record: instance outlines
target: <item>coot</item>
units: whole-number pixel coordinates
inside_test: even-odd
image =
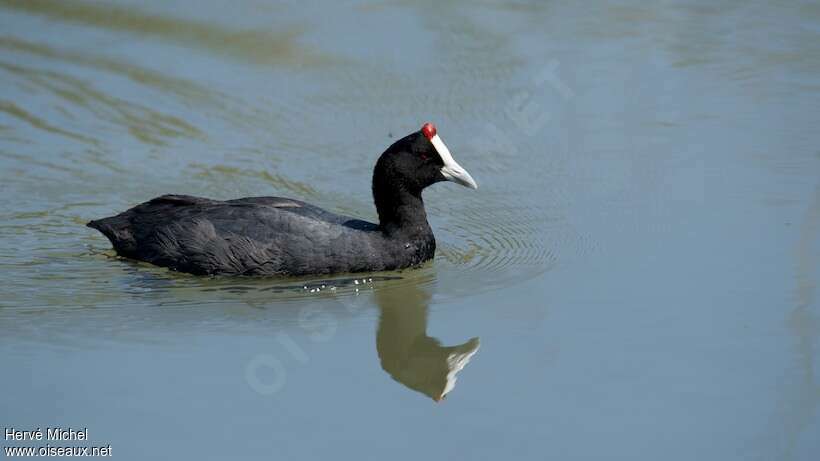
[[[378,224],[336,214],[298,200],[275,197],[251,197],[225,201],[182,195],[165,195],[141,204],[115,216],[89,222],[88,226],[98,230],[108,238],[119,255],[179,271],[202,275],[301,275],[390,270],[411,267],[433,258],[436,245],[433,233],[428,224],[421,191],[433,183],[448,180],[474,189],[478,186],[469,173],[455,161],[432,123],[425,123],[421,129],[395,142],[379,158],[374,168],[372,190],[379,220]]]

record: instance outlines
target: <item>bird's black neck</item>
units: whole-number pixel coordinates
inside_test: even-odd
[[[379,217],[380,228],[389,236],[400,236],[410,238],[432,238],[432,231],[428,223],[423,201],[421,195],[421,191],[410,191],[404,188],[395,186],[387,188],[374,187],[374,199]]]

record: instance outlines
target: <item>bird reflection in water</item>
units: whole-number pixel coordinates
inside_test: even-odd
[[[475,337],[462,344],[454,346],[443,346],[439,340],[427,335],[428,308],[431,295],[423,288],[414,285],[385,288],[374,293],[381,311],[376,340],[377,350],[382,367],[391,377],[409,388],[422,393],[439,402],[454,388],[457,379],[456,374],[464,368],[479,348],[479,338]]]

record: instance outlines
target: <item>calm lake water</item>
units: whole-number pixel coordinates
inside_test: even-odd
[[[88,428],[89,445],[110,445],[116,459],[436,459],[815,460],[820,449],[820,300],[820,5],[815,1],[713,1],[613,3],[372,1],[297,2],[0,0],[0,425],[23,430],[51,427]],[[414,271],[296,280],[198,278],[116,258],[105,238],[83,224],[168,192],[227,199],[253,195],[284,195],[374,221],[370,192],[372,165],[386,146],[433,120],[457,159],[479,181],[478,191],[440,183],[424,194],[439,249],[435,261]]]

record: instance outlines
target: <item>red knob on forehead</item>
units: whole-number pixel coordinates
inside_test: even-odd
[[[430,122],[428,122],[423,125],[421,130],[425,137],[429,140],[430,140],[435,136],[437,132],[436,128],[434,124]]]

